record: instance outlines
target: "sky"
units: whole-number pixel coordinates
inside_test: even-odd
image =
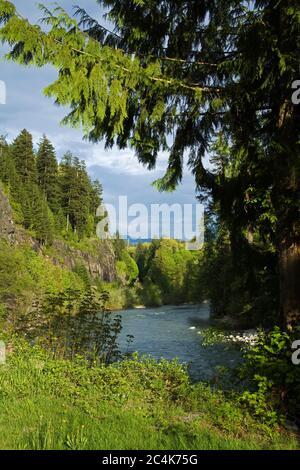
[[[163,153],[159,156],[156,169],[150,172],[138,162],[132,149],[120,151],[117,147],[105,151],[103,143],[93,144],[82,140],[82,134],[80,130],[60,125],[60,122],[69,109],[55,106],[52,100],[43,96],[43,89],[56,78],[57,72],[54,68],[48,67],[40,68],[24,67],[5,61],[3,57],[6,51],[5,46],[0,45],[0,81],[4,81],[6,86],[6,105],[0,104],[0,134],[7,135],[9,141],[15,138],[21,130],[25,128],[29,130],[33,136],[35,147],[44,133],[56,147],[58,160],[69,150],[75,155],[86,162],[90,176],[101,181],[104,189],[104,203],[117,205],[119,196],[127,196],[129,205],[138,203],[147,205],[154,204],[195,204],[195,185],[193,176],[186,169],[182,183],[174,193],[161,193],[151,186],[152,182],[163,175],[167,165],[167,155]],[[98,19],[100,23],[104,25],[103,13],[95,0],[58,0],[59,4],[71,13],[73,4],[79,4],[92,16]],[[33,21],[37,21],[41,17],[41,13],[38,9],[36,0],[14,0],[15,4],[19,13]],[[43,0],[44,5],[49,6],[53,5],[53,1]]]

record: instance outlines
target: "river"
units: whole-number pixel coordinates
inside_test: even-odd
[[[156,359],[163,358],[170,359],[177,358],[180,362],[188,364],[190,377],[194,381],[209,380],[215,375],[217,366],[235,367],[240,356],[239,352],[225,345],[219,344],[208,347],[202,346],[201,332],[211,325],[209,309],[209,305],[204,303],[196,306],[167,306],[156,308],[136,309],[126,310],[121,312],[123,328],[119,341],[121,351],[126,353],[127,349],[126,335],[133,335],[134,339],[128,352],[136,351],[142,354],[150,355]]]

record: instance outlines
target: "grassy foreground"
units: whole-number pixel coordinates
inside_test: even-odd
[[[165,449],[172,450],[193,449],[297,449],[296,437],[279,429],[271,428],[255,420],[232,399],[225,398],[221,392],[212,391],[208,386],[201,384],[190,386],[187,374],[178,363],[134,358],[108,367],[88,367],[84,361],[79,359],[74,362],[50,358],[48,354],[37,347],[31,347],[21,340],[13,342],[6,364],[0,366],[0,449],[67,449],[79,450],[92,449],[104,450]]]

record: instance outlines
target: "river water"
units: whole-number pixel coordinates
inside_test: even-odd
[[[119,341],[121,352],[128,352],[128,346],[126,340],[126,335],[133,335],[134,339],[129,348],[130,353],[136,351],[142,354],[150,355],[156,359],[163,358],[170,359],[177,358],[180,362],[188,364],[190,377],[193,381],[206,380],[212,379],[218,366],[234,367],[237,363],[240,356],[239,352],[225,345],[219,344],[208,347],[202,346],[201,332],[211,325],[209,309],[209,305],[204,303],[196,306],[166,306],[157,308],[135,309],[121,311],[123,330]]]

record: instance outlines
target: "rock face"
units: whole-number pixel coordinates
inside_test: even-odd
[[[8,200],[0,188],[0,239],[4,239],[10,241],[12,244],[15,240],[15,226],[14,226],[12,210]]]
[[[89,242],[89,249],[85,251],[71,247],[59,239],[53,242],[53,253],[50,257],[53,263],[71,270],[79,266],[84,266],[90,275],[92,279],[100,278],[102,280],[108,282],[114,282],[116,279],[116,260],[112,245],[109,240],[105,241],[95,240]]]
[[[84,266],[92,279],[99,279],[108,282],[112,282],[116,280],[116,261],[112,243],[108,240],[105,241],[95,240],[88,241],[86,250],[77,249],[70,246],[61,240],[55,240],[47,255],[44,254],[44,250],[37,240],[31,237],[27,231],[15,225],[13,221],[13,213],[7,197],[4,194],[0,186],[0,238],[10,242],[11,244],[31,246],[32,249],[47,257],[55,264],[71,270],[79,266]]]

